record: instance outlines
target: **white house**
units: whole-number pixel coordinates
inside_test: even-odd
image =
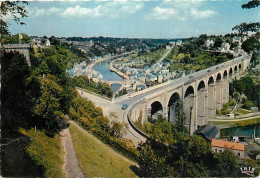
[[[226,42],[224,42],[221,44],[220,51],[221,52],[228,52],[230,48],[230,44]]]
[[[47,39],[45,42],[45,46],[48,46],[46,47],[50,46],[50,41]]]
[[[206,44],[205,44],[207,48],[212,47],[214,44],[215,43],[214,40],[210,39],[207,39],[206,42]]]

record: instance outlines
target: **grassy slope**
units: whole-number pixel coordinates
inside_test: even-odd
[[[260,123],[260,117],[258,118],[248,120],[236,121],[232,121],[232,119],[229,123],[229,121],[220,121],[222,120],[218,121],[208,121],[216,125],[227,125],[227,124],[231,126],[237,127],[241,126],[254,125],[258,123]]]
[[[63,154],[61,143],[61,141],[59,135],[55,135],[53,138],[47,137],[44,133],[39,131],[36,133],[33,129],[29,130],[23,130],[22,128],[21,133],[30,137],[31,138],[31,142],[27,148],[27,151],[32,158],[33,159],[38,163],[36,164],[42,165],[45,169],[44,177],[58,177],[60,178],[65,177],[62,167],[64,163]]]
[[[80,163],[82,169],[87,176],[92,177],[136,177],[136,176],[129,167],[131,166],[131,164],[117,155],[115,155],[114,151],[109,147],[99,142],[93,137],[75,127],[72,123],[70,126],[70,131],[72,136],[74,147]]]
[[[158,49],[158,50],[144,54],[143,54],[140,56],[136,57],[137,59],[142,60],[147,60],[148,63],[150,63],[150,61],[155,60],[155,63],[162,57],[166,50],[167,49]]]

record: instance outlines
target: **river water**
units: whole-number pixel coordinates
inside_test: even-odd
[[[114,72],[110,71],[109,66],[109,62],[107,61],[103,61],[105,62],[101,62],[97,64],[93,67],[94,70],[98,72],[103,76],[103,80],[106,81],[123,81],[124,79],[122,78]],[[120,89],[121,85],[122,84],[119,84],[115,83],[111,85],[111,87],[114,93],[115,93]]]
[[[221,128],[220,135],[221,137],[238,136],[246,136],[248,138],[252,138],[252,135],[256,134],[256,137],[260,137],[260,123],[257,123],[259,124],[249,126],[237,127],[222,129]]]

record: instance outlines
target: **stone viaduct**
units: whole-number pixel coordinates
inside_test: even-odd
[[[15,51],[16,51],[24,55],[29,66],[31,66],[30,57],[29,52],[30,44],[5,44],[4,43],[3,48],[6,52]]]
[[[169,122],[175,124],[176,122],[177,105],[179,104],[180,98],[183,102],[183,106],[186,119],[185,120],[185,125],[190,134],[191,134],[201,126],[207,124],[209,118],[216,116],[216,109],[221,110],[224,104],[229,101],[229,83],[235,78],[239,79],[249,66],[251,57],[247,55],[243,54],[243,56],[234,59],[200,71],[194,73],[178,79],[171,81],[170,85],[163,87],[155,92],[146,96],[135,103],[129,111],[130,119],[134,121],[142,119],[142,122],[146,122],[148,117],[151,116],[159,111],[163,114],[163,116],[168,118]]]

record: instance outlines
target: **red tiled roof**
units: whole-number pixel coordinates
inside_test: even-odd
[[[214,147],[229,148],[227,149],[239,150],[244,151],[244,144],[232,142],[230,142],[222,140],[212,139],[211,144],[212,148],[214,145]]]

